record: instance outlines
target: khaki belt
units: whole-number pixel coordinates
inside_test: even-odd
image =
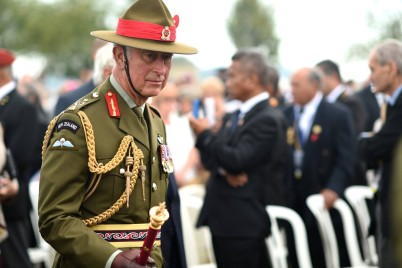
[[[118,248],[138,247],[136,248],[142,247],[143,243],[145,239],[149,228],[149,224],[102,224],[89,227],[101,238]],[[158,231],[154,245],[160,246],[160,241],[161,233],[162,232]]]

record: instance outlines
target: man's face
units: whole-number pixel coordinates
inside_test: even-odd
[[[231,65],[228,69],[227,74],[226,84],[228,92],[232,98],[242,101],[247,100],[247,96],[249,81],[249,77],[245,71],[244,71],[240,61],[233,61]]]
[[[150,97],[158,95],[165,86],[168,80],[173,54],[133,48],[128,48],[128,52],[130,75],[134,87],[145,97]]]
[[[294,74],[293,75],[291,79],[291,84],[293,99],[295,104],[304,105],[308,103],[311,99],[313,99],[318,89],[316,85],[310,81],[308,79],[308,74],[309,74],[308,70],[303,69],[299,71]]]
[[[369,60],[369,67],[371,71],[370,78],[370,80],[374,86],[375,92],[379,92],[387,94],[393,90],[392,85],[392,78],[390,68],[390,63],[389,63],[382,65],[378,62],[377,58],[375,53],[371,53]]]

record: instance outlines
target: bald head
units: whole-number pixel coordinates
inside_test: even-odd
[[[293,73],[291,79],[291,83],[293,99],[295,104],[304,105],[311,101],[319,90],[320,90],[322,82],[322,78],[321,74],[317,69],[309,68],[301,68]]]

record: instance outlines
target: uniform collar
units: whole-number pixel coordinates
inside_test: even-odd
[[[395,105],[396,101],[401,93],[402,89],[402,83],[394,92],[391,96],[388,102],[391,106]]]
[[[258,103],[265,100],[268,100],[269,96],[270,95],[266,92],[263,92],[251,98],[244,102],[240,105],[240,115],[244,115],[245,114],[249,111]]]
[[[0,99],[4,98],[6,96],[15,89],[16,89],[16,85],[17,85],[15,81],[10,81],[10,82],[6,84],[1,87],[0,88]]]
[[[345,90],[343,85],[341,84],[340,84],[332,90],[326,97],[326,101],[332,103],[336,102],[339,97],[344,91]]]
[[[112,74],[110,77],[110,81],[112,85],[116,90],[120,96],[121,96],[131,109],[132,109],[138,106],[121,86],[114,77]],[[145,103],[140,107],[142,111],[143,113],[145,108]]]

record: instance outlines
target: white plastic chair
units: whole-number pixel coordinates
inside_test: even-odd
[[[271,220],[271,238],[268,239],[268,245],[270,253],[274,268],[281,267],[287,267],[286,257],[288,252],[287,249],[282,240],[281,234],[278,227],[277,219],[285,220],[289,223],[293,231],[295,242],[296,253],[299,265],[299,267],[304,268],[311,268],[312,266],[307,237],[306,230],[304,223],[301,218],[296,212],[289,208],[280,206],[268,205],[266,208],[268,214]],[[273,256],[275,260],[272,260]]]
[[[378,265],[378,258],[375,239],[374,235],[368,236],[368,230],[370,223],[370,214],[367,206],[366,199],[372,199],[374,195],[374,192],[371,187],[367,186],[349,186],[345,191],[345,195],[346,199],[352,207],[357,219],[357,223],[359,224],[359,230],[361,238],[361,242],[363,250],[364,259],[365,263],[372,265]]]
[[[186,252],[186,260],[188,268],[215,268],[216,266],[213,252],[211,235],[208,227],[195,228],[196,222],[203,203],[203,199],[199,197],[187,194],[180,191],[180,187],[179,192],[181,203],[181,215],[183,235],[184,245]]]
[[[317,220],[321,236],[323,243],[325,256],[327,267],[331,267],[336,268],[340,267],[339,262],[339,255],[336,235],[335,233],[330,215],[326,208],[325,210],[323,196],[320,194],[316,194],[308,197],[306,201],[309,208]],[[355,223],[351,209],[345,201],[341,199],[337,199],[334,204],[334,208],[339,212],[342,220],[347,250],[352,267],[369,267],[365,262],[364,264],[359,248]]]
[[[39,231],[38,222],[38,206],[39,184],[39,174],[32,178],[29,184],[29,192],[32,205],[32,210],[30,214],[33,229],[34,233],[38,246],[34,248],[29,248],[28,253],[31,261],[34,266],[39,266],[43,263],[46,268],[51,268],[53,261],[55,253],[54,249],[42,238]]]

